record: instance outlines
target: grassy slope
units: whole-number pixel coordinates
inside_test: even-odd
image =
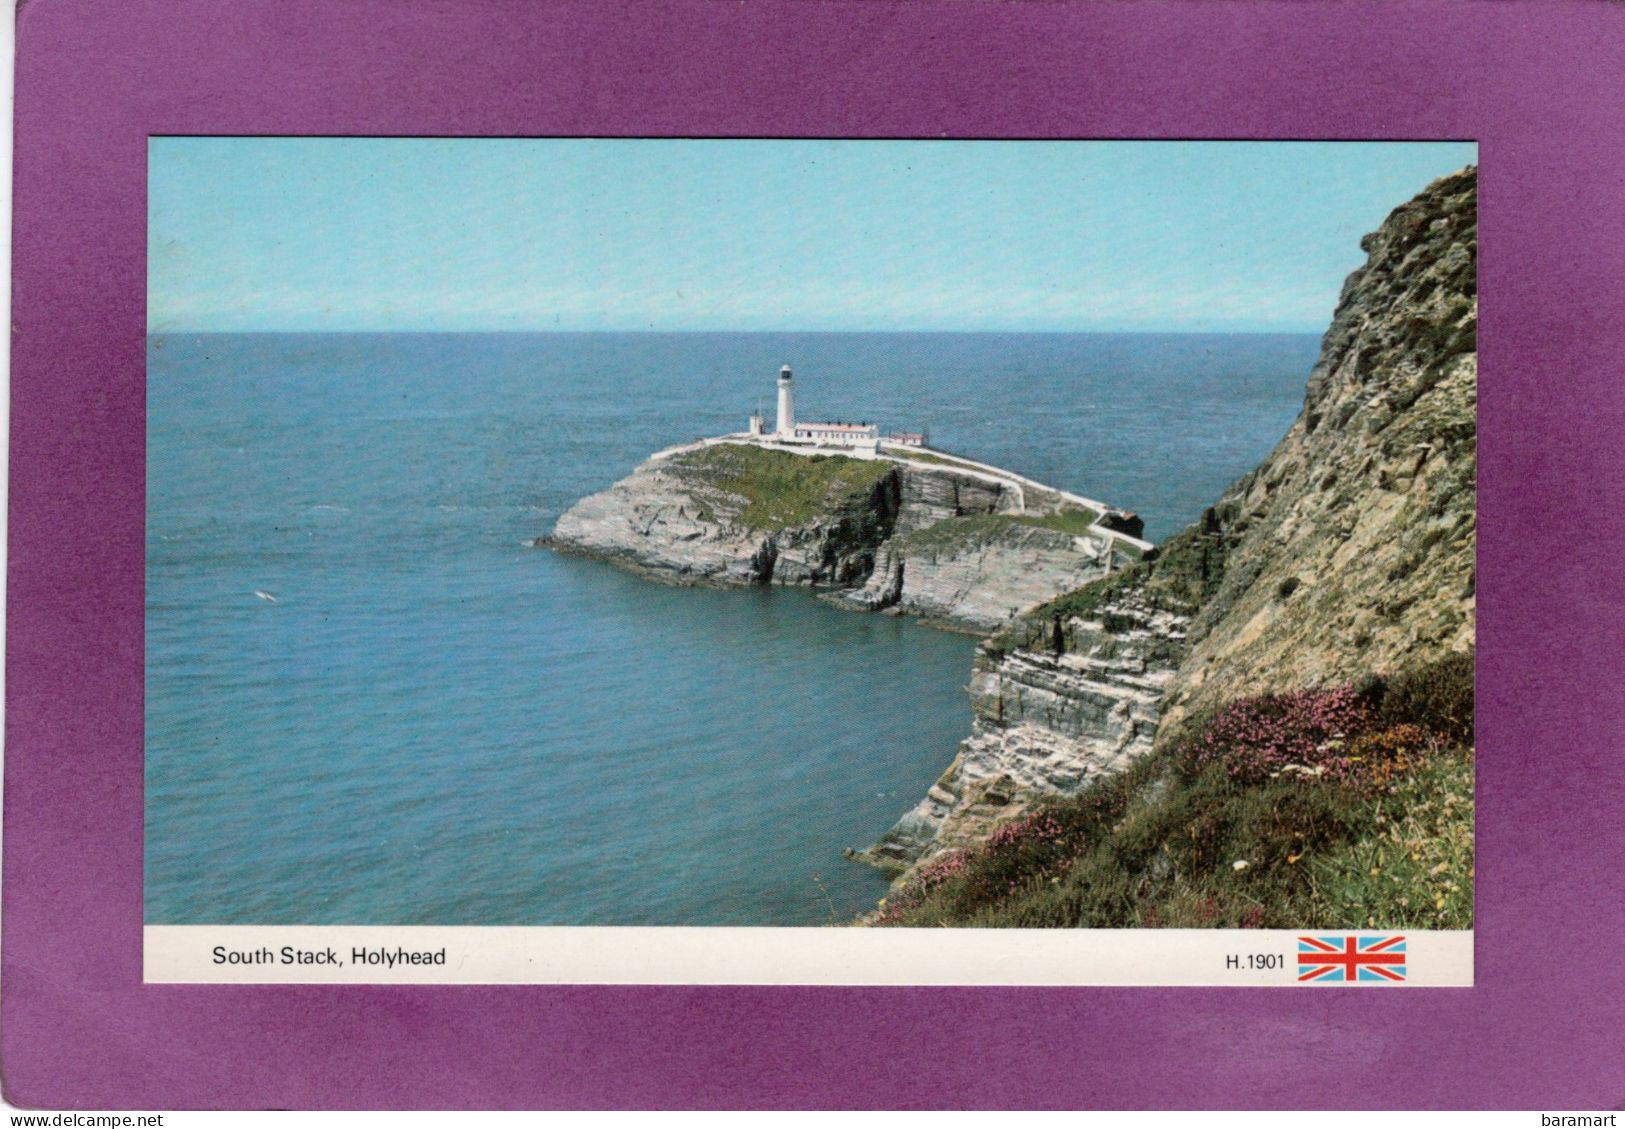
[[[1192,725],[1186,736],[1122,774],[1101,779],[1077,797],[1048,805],[1002,828],[980,849],[941,856],[887,900],[876,923],[907,926],[1064,927],[1468,928],[1472,922],[1473,858],[1473,785],[1470,657],[1458,657],[1398,677],[1364,723],[1366,736],[1341,745],[1343,777],[1291,770],[1255,779],[1239,778],[1224,759],[1195,755],[1211,722]]]
[[[1074,535],[1085,535],[1091,533],[1093,524],[1101,516],[1097,511],[1080,508],[1069,508],[1052,513],[1040,515],[1017,515],[1015,520],[1020,523],[1057,531]]]
[[[776,531],[806,525],[840,508],[846,502],[864,497],[894,470],[893,465],[884,461],[855,459],[843,456],[806,456],[748,446],[727,444],[712,446],[673,458],[673,466],[700,471],[708,485],[744,501],[737,520],[750,529]]]

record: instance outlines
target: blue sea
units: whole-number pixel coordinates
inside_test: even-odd
[[[753,408],[773,409],[777,367],[795,365],[798,416],[875,419],[887,428],[928,429],[935,444],[1140,513],[1153,540],[1175,533],[1271,449],[1297,413],[1319,340],[1308,335],[786,334],[161,335],[149,338],[146,696],[146,918],[151,924],[843,924],[883,895],[886,878],[841,856],[875,841],[948,765],[971,720],[964,694],[975,640],[896,619],[838,611],[797,590],[717,591],[660,587],[603,564],[528,547],[576,498],[610,485],[660,446],[741,428]]]

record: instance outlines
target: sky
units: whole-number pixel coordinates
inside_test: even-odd
[[[1357,241],[1432,180],[1477,160],[1473,143],[863,141],[269,138],[152,138],[149,143],[149,332],[683,330],[1322,332],[1345,276],[1365,259]]]

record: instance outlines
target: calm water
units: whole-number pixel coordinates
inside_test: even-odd
[[[799,415],[873,418],[890,427],[928,427],[935,443],[1140,512],[1154,540],[1179,529],[1268,451],[1296,414],[1318,340],[1304,336],[687,334],[166,336],[149,341],[146,915],[151,923],[818,924],[847,920],[884,892],[884,877],[841,858],[841,848],[872,843],[945,768],[970,721],[963,693],[974,641],[895,620],[836,611],[799,592],[675,590],[640,581],[608,566],[527,548],[575,498],[608,485],[661,445],[739,428],[758,403],[771,413],[778,365],[796,365]]]

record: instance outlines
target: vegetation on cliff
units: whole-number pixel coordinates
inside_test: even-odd
[[[1047,514],[1014,514],[1014,520],[1018,523],[1078,536],[1090,534],[1101,515],[1098,511],[1077,507],[1061,509]]]
[[[1439,179],[1395,210],[1361,244],[1368,261],[1349,276],[1307,384],[1303,411],[1274,452],[1216,502],[1209,520],[1223,553],[1222,567],[1188,629],[1188,655],[1164,711],[1173,724],[1232,697],[1292,686],[1329,684],[1473,646],[1475,627],[1477,328],[1476,273],[1476,168]]]
[[[1472,922],[1473,859],[1472,736],[1472,655],[1453,655],[1390,680],[1237,700],[1187,725],[1179,736],[1123,773],[1099,777],[1079,794],[1040,805],[998,828],[981,846],[940,854],[913,872],[885,901],[871,923],[902,926],[1047,927],[1469,928]]]
[[[804,526],[868,498],[875,487],[896,473],[890,463],[832,455],[804,456],[742,444],[719,444],[673,457],[673,468],[699,472],[710,486],[743,502],[734,519],[751,530],[777,531]],[[711,520],[712,514],[701,514],[702,520]]]

